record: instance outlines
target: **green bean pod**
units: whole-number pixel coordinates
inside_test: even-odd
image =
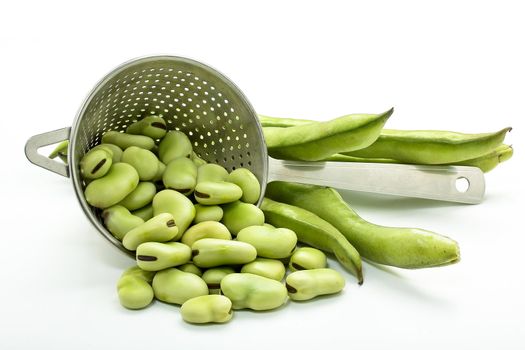
[[[472,166],[480,168],[484,173],[486,173],[492,170],[501,163],[511,158],[513,154],[513,150],[512,146],[502,144],[489,153],[479,157],[451,164],[452,165],[457,165]]]
[[[287,182],[276,181],[268,184],[265,194],[270,198],[311,211],[337,228],[360,253],[364,258],[377,263],[404,268],[421,268],[445,265],[458,262],[460,258],[458,245],[455,241],[447,237],[428,231],[416,228],[403,228],[379,226],[366,221],[357,215],[342,198],[338,192],[331,188]]]
[[[490,152],[501,144],[504,140],[506,135],[512,128],[505,128],[499,131],[491,133],[469,134],[445,131],[421,130],[383,130],[377,141],[365,148],[349,152],[343,152],[343,154],[360,157],[375,158],[384,158],[395,159],[405,163],[424,164],[445,164],[458,162],[482,156]]]
[[[381,114],[357,114],[345,116],[328,121],[284,128],[278,127],[265,127],[263,130],[268,151],[271,156],[276,158],[312,161],[320,160],[339,152],[345,152],[352,151],[369,146],[379,137],[380,132],[387,120],[393,112],[392,109]]]
[[[329,223],[313,213],[300,207],[274,201],[268,198],[264,198],[261,207],[266,218],[267,222],[278,227],[284,227],[293,230],[297,235],[299,241],[320,249],[334,254],[339,262],[348,270],[357,277],[359,285],[363,283],[362,268],[362,263],[359,253],[336,228]]]

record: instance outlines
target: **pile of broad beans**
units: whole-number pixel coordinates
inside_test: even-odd
[[[123,272],[116,286],[120,303],[128,309],[142,309],[156,300],[178,305],[183,319],[191,323],[228,322],[236,309],[267,310],[281,307],[289,300],[309,300],[321,295],[338,293],[344,288],[345,279],[338,271],[328,268],[326,253],[332,254],[345,269],[363,283],[362,258],[381,264],[410,269],[441,266],[457,262],[460,258],[458,244],[450,238],[422,229],[379,226],[364,220],[332,188],[279,181],[269,183],[260,208],[255,205],[261,196],[259,180],[247,169],[241,168],[229,172],[220,165],[207,163],[196,154],[188,137],[180,131],[168,131],[161,116],[148,116],[130,125],[124,133],[109,131],[103,135],[101,144],[88,151],[80,162],[80,172],[86,185],[84,191],[87,202],[100,210],[105,227],[129,250],[136,252],[136,264]],[[512,148],[502,143],[510,127],[494,133],[469,134],[441,131],[403,131],[382,129],[393,110],[380,114],[354,114],[325,122],[260,116],[269,154],[276,158],[309,161],[347,161],[427,164],[453,164],[477,166],[486,172],[512,156]],[[50,156],[67,160],[67,142],[59,145]]]

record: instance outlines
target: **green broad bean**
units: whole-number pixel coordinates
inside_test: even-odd
[[[227,240],[231,240],[232,236],[226,226],[219,222],[213,221],[205,221],[194,225],[188,228],[184,233],[181,238],[181,242],[191,247],[195,242],[201,239],[206,238],[213,238]]]
[[[482,156],[490,152],[501,144],[504,140],[506,135],[512,128],[505,128],[499,131],[491,133],[473,134],[468,134],[445,131],[421,130],[383,130],[377,141],[365,148],[349,152],[343,152],[343,154],[357,157],[376,158],[385,158],[394,159],[405,163],[422,164],[441,164],[454,163]]]
[[[147,136],[153,139],[160,139],[166,135],[167,129],[165,120],[159,116],[147,116],[142,119],[128,126],[125,132],[129,134],[142,135]]]
[[[157,158],[154,153],[148,150],[144,149],[134,146],[129,146],[123,153],[121,160],[121,162],[129,164],[133,166],[137,170],[139,177],[141,181],[149,181],[154,179],[157,174],[159,163]]]
[[[249,273],[233,273],[224,277],[221,282],[221,290],[224,296],[228,297],[232,301],[233,309],[239,309],[268,310],[277,308],[285,303],[287,299],[287,289],[283,284],[275,280],[261,276]]]
[[[236,272],[232,267],[216,267],[208,269],[203,273],[202,278],[206,283],[210,291],[220,289],[220,282],[226,275],[231,274]]]
[[[242,190],[243,195],[240,200],[247,203],[255,204],[259,200],[261,189],[260,183],[253,173],[249,170],[245,168],[239,168],[232,171],[227,177],[226,181],[233,183],[239,186]]]
[[[135,265],[134,265],[125,270],[121,275],[121,277],[127,276],[131,276],[142,279],[148,283],[151,284],[152,281],[156,272],[154,271],[146,271]]]
[[[81,176],[85,179],[95,179],[100,178],[107,174],[112,164],[112,155],[108,152],[104,150],[99,149],[90,151],[83,156],[79,164]]]
[[[154,294],[157,299],[164,302],[181,305],[188,300],[192,298],[204,295],[208,295],[208,288],[203,279],[195,274],[181,271],[176,268],[169,268],[158,272],[157,272],[152,283]]]
[[[115,205],[105,209],[102,213],[102,216],[105,226],[117,239],[122,240],[125,234],[134,228],[144,223],[143,219],[137,216],[131,214],[128,209],[120,205]]]
[[[191,158],[194,163],[197,167],[199,167],[207,163],[204,159],[200,158],[195,152],[192,152]]]
[[[290,271],[295,272],[293,271],[316,269],[325,268],[327,265],[327,258],[325,254],[320,250],[310,247],[301,247],[294,251],[290,259],[289,266]]]
[[[176,191],[167,189],[168,190],[163,190],[157,193],[153,199],[153,205],[154,215],[157,215],[161,213],[168,213],[172,214],[179,231],[173,240],[178,240],[190,225],[195,217],[195,209],[193,203],[184,195]]]
[[[141,218],[145,221],[147,221],[153,217],[153,208],[152,204],[148,204],[150,205],[147,205],[142,208],[133,211],[130,213]]]
[[[393,109],[381,114],[358,114],[348,115],[325,122],[313,123],[285,128],[279,127],[267,127],[263,128],[264,135],[269,155],[276,158],[312,161],[320,160],[339,152],[348,152],[369,146],[379,137],[381,130],[389,117],[393,113]]]
[[[191,248],[182,243],[176,242],[161,243],[159,242],[146,242],[141,244],[137,247],[136,254],[137,265],[143,270],[152,271],[158,271],[169,267],[173,267],[187,263],[191,257]]]
[[[117,292],[121,305],[129,309],[141,309],[147,306],[152,302],[154,295],[151,285],[143,279],[132,276],[123,276],[118,280],[117,287]]]
[[[159,160],[158,163],[157,171],[153,179],[154,183],[156,181],[162,181],[163,176],[166,168],[166,165]]]
[[[293,300],[309,300],[321,295],[334,294],[339,292],[345,287],[345,281],[342,275],[338,271],[327,268],[322,268],[318,269],[305,270],[293,272],[286,277],[286,288],[288,291],[289,297]]]
[[[194,221],[195,224],[206,221],[220,221],[223,216],[223,210],[220,206],[216,205],[212,205],[206,206],[208,205],[195,204],[194,206],[196,211]]]
[[[294,250],[297,243],[297,236],[294,231],[286,228],[277,228],[273,229],[261,225],[259,226],[252,226],[246,227],[239,231],[237,235],[237,240],[243,242],[249,243],[256,248],[258,257],[278,259],[285,258],[291,255]]]
[[[113,163],[117,163],[121,161],[122,153],[123,155],[123,150],[119,147],[113,144],[109,143],[103,143],[105,144],[100,144],[92,148],[90,151],[102,149],[103,150],[105,150],[112,155],[112,161]]]
[[[125,248],[129,250],[135,251],[139,245],[145,242],[164,242],[172,240],[178,234],[178,228],[173,217],[170,213],[162,213],[153,217],[153,218],[138,226],[126,233],[122,241]]]
[[[176,158],[183,157],[191,157],[192,153],[192,147],[191,143],[189,139],[183,132],[174,130],[175,131],[169,131],[164,137],[160,143],[158,149],[159,158],[163,163],[168,164],[172,160]]]
[[[226,181],[229,174],[227,170],[223,167],[217,164],[208,163],[210,164],[204,164],[198,167],[197,182],[221,182]]]
[[[201,269],[192,263],[187,263],[176,267],[180,270],[184,272],[192,273],[200,277],[204,274],[203,273]]]
[[[264,198],[261,207],[268,222],[278,227],[284,227],[293,230],[297,235],[299,241],[314,247],[334,254],[339,262],[349,271],[357,277],[359,285],[363,283],[362,268],[362,264],[359,252],[349,242],[342,233],[329,223],[313,213],[309,211],[296,206],[274,201],[268,198]],[[317,202],[314,202],[315,205],[321,205]],[[332,210],[332,204],[330,203],[330,210]]]
[[[124,163],[118,163],[112,165],[106,175],[100,178],[94,180],[88,184],[84,192],[86,201],[91,205],[97,208],[104,209],[117,204],[133,191],[137,186],[139,182],[139,177],[137,171],[131,165]]]
[[[246,227],[253,226],[260,226],[264,224],[265,219],[264,214],[260,208],[252,204],[237,201],[223,206],[224,215],[223,216],[222,221],[232,234],[237,235],[237,233]]]
[[[256,258],[255,260],[249,263],[244,265],[241,269],[240,273],[249,273],[261,276],[275,280],[280,281],[284,278],[286,269],[283,263],[279,260],[270,259],[264,258]]]
[[[127,196],[123,200],[118,203],[125,207],[129,210],[134,210],[142,208],[149,204],[152,200],[156,193],[156,187],[154,183],[150,182],[139,182],[136,188]]]
[[[106,131],[102,137],[102,144],[113,144],[124,150],[131,146],[135,146],[142,149],[151,150],[155,147],[155,143],[153,139],[149,137],[141,135],[133,135],[119,132],[115,131]]]
[[[187,300],[181,307],[181,315],[184,321],[197,324],[210,323],[224,323],[229,321],[233,317],[232,302],[227,297],[220,295],[204,295]]]
[[[247,243],[229,240],[210,238],[204,238],[193,243],[192,248],[193,263],[197,266],[203,268],[207,268],[225,265],[245,264],[254,260],[255,260],[257,253],[255,248],[251,245]]]
[[[363,257],[373,262],[403,268],[421,268],[445,265],[457,262],[460,258],[458,243],[447,237],[429,231],[416,228],[403,228],[379,226],[366,221],[353,211],[336,190],[330,188],[318,186],[276,181],[267,185],[266,195],[270,198],[303,208],[312,212],[330,223],[343,234],[346,240],[356,247]],[[318,248],[325,250],[320,245]]]
[[[219,182],[198,182],[195,187],[194,196],[198,203],[206,205],[215,205],[228,203],[233,202],[239,200],[242,196],[242,189],[238,186],[232,183],[223,181]]]
[[[184,157],[176,158],[170,161],[167,165],[162,177],[165,188],[173,189],[183,194],[187,195],[192,193],[197,182],[197,168],[194,163],[190,159]]]

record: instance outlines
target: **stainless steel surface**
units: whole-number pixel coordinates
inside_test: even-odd
[[[248,168],[256,175],[261,184],[261,190],[264,194],[267,181],[267,153],[261,128],[255,111],[239,88],[223,75],[211,67],[187,58],[171,56],[150,56],[129,61],[118,67],[103,78],[92,90],[83,103],[73,123],[69,137],[70,143],[68,155],[69,171],[77,197],[81,206],[91,222],[103,236],[122,251],[133,256],[103,225],[101,217],[101,210],[89,206],[84,197],[85,184],[79,174],[79,161],[89,149],[100,143],[102,134],[109,130],[124,131],[128,125],[148,115],[161,115],[167,122],[168,130],[180,130],[187,134],[193,144],[194,151],[201,157],[209,162],[217,163],[230,170],[240,167]],[[43,156],[36,157],[33,148],[46,144],[51,138],[37,135],[28,141],[29,152],[28,159],[37,164],[67,177],[67,168],[61,170],[59,163],[49,160],[44,161]],[[55,142],[68,138],[60,136]]]
[[[277,160],[270,157],[268,181],[280,180],[328,186],[343,189],[377,193],[439,200],[472,204],[478,204],[483,200],[485,185],[483,172],[479,168],[462,166],[428,166],[393,164],[363,163],[329,162],[320,162],[319,163]],[[463,192],[458,187],[458,182],[465,178],[467,189]]]
[[[61,162],[56,161],[38,153],[38,149],[42,147],[60,142],[69,139],[71,127],[68,127],[32,136],[26,143],[25,148],[25,152],[26,156],[30,162],[43,168],[69,178],[69,170],[68,166]]]

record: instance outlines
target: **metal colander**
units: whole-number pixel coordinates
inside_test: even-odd
[[[82,105],[71,127],[65,128],[34,136],[26,143],[26,155],[31,162],[67,177],[71,177],[78,200],[89,220],[106,239],[126,253],[132,254],[104,227],[100,210],[90,206],[84,198],[85,185],[79,173],[79,162],[87,151],[101,142],[102,135],[108,130],[123,131],[131,124],[148,115],[158,115],[166,119],[168,130],[180,130],[189,137],[197,154],[208,162],[220,164],[230,171],[239,167],[249,168],[258,179],[264,192],[267,180],[268,158],[261,127],[254,110],[242,92],[226,77],[211,67],[187,58],[171,56],[150,56],[129,61],[114,69],[95,86]],[[68,165],[61,164],[37,153],[38,148],[67,139],[71,140],[68,151]]]
[[[84,197],[84,184],[79,173],[79,161],[89,149],[100,143],[102,135],[109,130],[123,131],[132,123],[148,115],[159,115],[166,119],[168,130],[180,130],[190,137],[195,152],[208,162],[220,164],[230,171],[238,167],[249,168],[261,183],[261,194],[265,193],[266,183],[270,180],[285,180],[367,192],[468,203],[481,203],[485,189],[483,173],[478,168],[461,166],[427,166],[395,164],[285,161],[268,158],[262,129],[254,110],[242,92],[225,76],[208,66],[190,59],[172,56],[151,56],[137,59],[124,63],[106,76],[95,86],[82,105],[72,126],[31,137],[26,143],[25,152],[30,162],[67,177],[71,177],[77,197],[85,213],[91,222],[104,237],[121,250],[133,256],[102,224],[101,211],[88,205]],[[70,139],[67,166],[37,153],[39,148],[62,141]],[[467,190],[459,190],[456,186],[457,180],[466,180]]]

